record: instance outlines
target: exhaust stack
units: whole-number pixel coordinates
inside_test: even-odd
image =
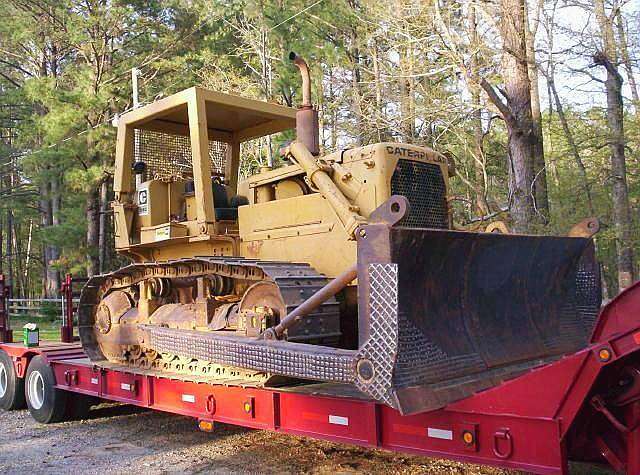
[[[290,52],[289,59],[297,66],[300,71],[302,79],[302,103],[299,108],[296,115],[296,128],[297,140],[305,145],[308,150],[315,156],[319,155],[319,129],[318,112],[314,108],[311,101],[311,79],[308,65],[304,59],[299,56],[294,52]]]

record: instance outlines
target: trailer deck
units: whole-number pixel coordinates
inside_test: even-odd
[[[395,410],[370,400],[349,387],[323,383],[306,383],[284,388],[265,388],[237,385],[232,381],[221,384],[181,381],[153,371],[97,367],[86,358],[79,344],[43,342],[40,346],[30,348],[18,343],[0,343],[0,349],[10,355],[17,378],[24,378],[29,364],[35,356],[42,356],[55,375],[54,390],[80,394],[192,417],[198,421],[200,429],[211,431],[218,422],[394,451],[523,470],[543,474],[568,474],[568,461],[606,462],[616,470],[640,475],[640,317],[640,285],[636,284],[622,293],[603,309],[596,325],[591,343],[581,351],[528,371],[520,376],[438,410],[404,417]]]

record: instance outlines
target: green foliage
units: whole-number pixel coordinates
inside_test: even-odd
[[[325,1],[313,6],[308,0],[275,1],[271,0],[131,0],[34,2],[33,6],[9,0],[0,22],[0,90],[4,102],[28,106],[11,149],[0,149],[2,162],[17,150],[22,152],[15,174],[32,192],[0,200],[0,216],[13,209],[20,242],[32,238],[27,286],[39,293],[44,266],[44,248],[57,248],[59,256],[48,265],[62,272],[83,273],[98,250],[87,242],[88,206],[101,183],[112,181],[116,129],[110,123],[115,115],[132,108],[130,68],[141,68],[140,96],[144,104],[197,84],[211,89],[296,106],[300,100],[300,76],[287,57],[293,49],[309,61],[313,79],[313,98],[320,110],[322,147],[325,152],[380,141],[407,141],[449,152],[456,160],[457,177],[450,182],[456,223],[467,224],[479,218],[475,204],[476,162],[472,111],[483,108],[483,157],[487,178],[486,195],[491,214],[509,207],[508,138],[504,124],[485,99],[473,105],[457,58],[468,64],[470,50],[478,52],[482,76],[498,84],[496,49],[493,43],[471,44],[464,29],[465,3],[449,2],[437,13],[433,2],[380,2],[353,0]],[[578,109],[566,104],[565,111],[587,172],[587,184],[592,192],[594,210],[604,226],[597,238],[598,252],[610,288],[615,289],[615,239],[613,234],[606,118],[601,107]],[[540,233],[561,234],[589,214],[583,182],[555,111],[545,112],[543,120],[550,207],[549,225],[537,228]],[[630,110],[625,118],[629,191],[635,226],[640,205],[640,115]],[[244,177],[270,162],[279,165],[278,146],[294,137],[290,132],[244,145],[241,172]],[[459,52],[443,37],[436,22],[436,15],[462,38]],[[56,223],[45,223],[46,207],[59,198]],[[111,251],[110,267],[121,264]]]
[[[41,307],[40,312],[44,321],[54,322],[60,318],[61,309],[59,305],[54,302],[43,302]]]

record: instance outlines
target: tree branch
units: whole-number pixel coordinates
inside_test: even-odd
[[[485,78],[480,78],[480,85],[487,95],[491,101],[497,108],[502,115],[504,120],[511,123],[516,123],[515,118],[512,114],[508,106],[499,96],[495,89]]]
[[[597,52],[593,57],[594,64],[605,67],[608,73],[615,77],[619,84],[623,84],[623,79],[618,70],[616,66],[613,65],[607,56],[604,52]]]
[[[17,88],[21,88],[23,86],[17,82],[10,77],[6,74],[4,72],[0,71],[0,76],[1,76]]]

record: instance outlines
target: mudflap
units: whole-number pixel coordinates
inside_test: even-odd
[[[358,363],[368,374],[357,374],[358,386],[366,393],[377,392],[376,397],[406,414],[437,409],[479,391],[496,385],[529,369],[585,347],[595,322],[601,303],[599,271],[591,239],[581,238],[494,234],[394,227],[384,224],[374,224],[364,227],[358,240],[358,259],[360,355],[368,364]],[[364,348],[373,346],[377,350],[363,354]]]

